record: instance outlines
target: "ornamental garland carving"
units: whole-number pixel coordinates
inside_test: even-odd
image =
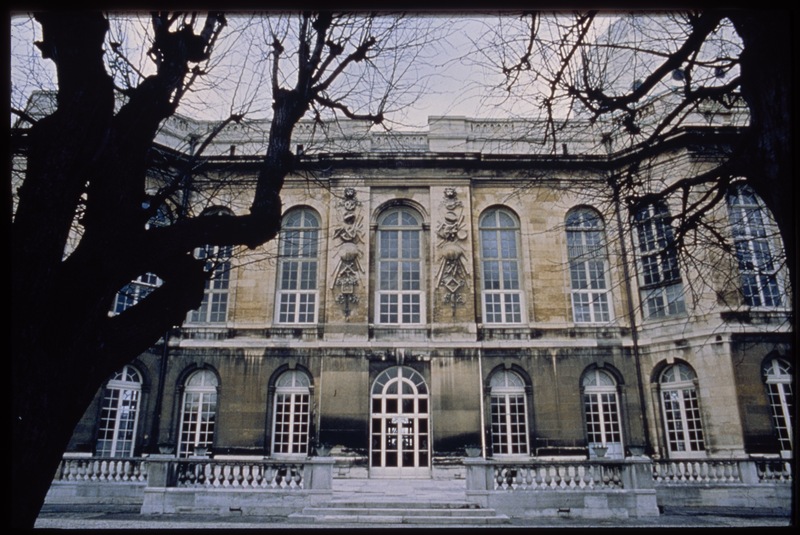
[[[463,203],[458,199],[455,188],[445,188],[443,201],[440,203],[444,213],[443,220],[437,227],[436,234],[440,238],[441,262],[437,276],[437,287],[444,289],[445,293],[443,301],[452,306],[454,316],[458,305],[465,303],[461,291],[467,284],[469,273],[466,267],[466,258],[464,250],[460,243],[466,240],[468,235],[465,225],[465,217],[463,211]]]
[[[361,251],[359,246],[363,241],[361,227],[363,217],[359,214],[361,203],[356,197],[356,191],[352,188],[345,188],[344,197],[337,202],[336,207],[339,212],[341,222],[334,232],[333,236],[334,240],[338,240],[338,253],[339,259],[334,273],[332,289],[338,289],[339,293],[336,298],[336,302],[343,306],[345,317],[349,318],[351,310],[351,305],[356,305],[359,300],[355,292],[364,272],[360,262]]]

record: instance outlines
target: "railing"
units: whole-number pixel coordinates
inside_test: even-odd
[[[690,461],[653,461],[653,478],[656,483],[672,483],[679,484],[708,483],[717,484],[742,483],[742,476],[739,466],[739,461],[731,460],[694,460]]]
[[[764,483],[791,483],[793,478],[790,461],[782,459],[766,459],[756,461],[755,464],[759,482]]]
[[[780,459],[745,459],[741,460],[665,460],[653,461],[652,468],[653,479],[656,485],[723,485],[746,484],[779,483],[788,483],[792,481],[791,465],[788,460]]]
[[[175,460],[175,486],[183,488],[192,487],[258,489],[284,489],[289,490],[304,489],[306,485],[304,463],[277,464],[273,461],[259,461],[255,462],[235,461],[222,461],[209,459],[204,461],[190,460]]]
[[[148,468],[146,459],[135,458],[90,457],[76,458],[65,457],[61,461],[55,474],[54,481],[69,482],[125,483],[146,483],[148,476]]]
[[[614,488],[623,488],[621,467],[617,465],[598,465],[581,462],[568,464],[545,463],[530,465],[499,465],[494,467],[494,490],[538,490]]]
[[[229,459],[192,457],[184,459],[158,455],[151,457],[148,484],[144,492],[141,514],[160,514],[186,512],[214,512],[225,514],[235,511],[245,514],[262,514],[266,509],[277,515],[296,513],[308,505],[330,499],[332,492],[332,469],[335,461],[333,457],[311,457],[296,460],[278,459]]]
[[[467,491],[577,491],[610,490],[652,488],[652,482],[649,478],[649,459],[602,460],[523,460],[512,462],[501,460],[474,458],[467,458],[463,460],[467,470]]]

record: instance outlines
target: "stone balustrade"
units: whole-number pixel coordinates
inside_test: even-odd
[[[304,476],[306,466],[302,463],[293,463],[285,464],[272,461],[259,461],[255,462],[207,460],[182,460],[174,461],[175,469],[175,486],[183,488],[194,487],[222,488],[261,489],[274,489],[297,490],[305,488],[307,481]]]
[[[657,485],[663,484],[672,485],[725,485],[771,483],[790,483],[792,479],[791,466],[788,461],[781,459],[750,459],[728,460],[700,459],[702,460],[661,460],[653,462],[653,479]]]
[[[621,472],[621,467],[617,465],[608,465],[579,462],[562,464],[548,463],[537,464],[532,466],[518,465],[499,465],[494,467],[494,490],[553,490],[611,488],[623,488]]]
[[[781,458],[654,460],[641,456],[622,459],[546,460],[533,458],[520,460],[471,458],[462,459],[466,474],[465,494],[470,500],[513,516],[556,516],[565,514],[595,518],[652,516],[658,514],[659,507],[744,507],[789,510],[793,477],[790,460]],[[321,503],[332,496],[332,476],[334,461],[333,457],[312,457],[295,460],[272,459],[178,458],[172,455],[153,455],[141,458],[112,458],[66,455],[59,466],[48,497],[52,503],[140,503],[142,514],[156,514],[201,511],[229,514],[232,510],[256,515],[266,507],[289,514],[310,503]]]
[[[324,501],[332,497],[332,470],[335,460],[331,457],[312,457],[294,460],[268,459],[232,459],[199,457],[179,458],[169,455],[154,455],[149,458],[149,475],[141,510],[142,514],[160,514],[184,512],[214,512],[218,514],[230,514],[234,512],[245,514],[261,514],[268,509],[274,514],[288,514],[299,510],[305,505]]]
[[[790,463],[785,459],[776,458],[664,460],[655,460],[642,456],[621,459],[547,460],[533,458],[517,460],[465,458],[467,496],[483,506],[494,508],[509,515],[522,517],[570,515],[591,518],[618,518],[654,516],[659,514],[659,508],[753,508],[783,512],[790,510],[792,477]]]
[[[549,516],[567,515],[590,518],[619,518],[657,516],[659,512],[656,492],[651,475],[650,458],[638,457],[621,460],[605,459],[579,460],[569,459],[559,460],[525,459],[514,461],[495,459],[465,458],[467,497],[485,507],[489,507],[514,517]]]
[[[143,458],[93,457],[74,457],[65,455],[59,464],[54,477],[54,481],[63,482],[87,482],[110,483],[145,483],[147,479],[147,460]]]
[[[468,458],[464,460],[467,470],[467,490],[480,491],[514,491],[587,490],[652,488],[652,483],[645,477],[651,461],[647,458],[620,460],[520,460],[513,463],[503,460]]]
[[[790,484],[793,480],[792,465],[789,459],[765,459],[754,462],[759,482],[764,483],[783,483]]]

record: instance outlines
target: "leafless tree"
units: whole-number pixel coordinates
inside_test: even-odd
[[[402,83],[426,37],[399,17],[325,12],[254,16],[236,21],[222,13],[165,13],[117,15],[97,12],[38,12],[27,23],[42,33],[36,44],[42,57],[52,64],[57,87],[56,108],[42,117],[30,110],[12,109],[17,118],[11,135],[20,180],[13,183],[12,232],[12,420],[12,526],[32,528],[60,458],[78,420],[105,378],[147,349],[201,303],[209,272],[193,252],[204,245],[258,247],[275,237],[280,228],[282,183],[296,161],[290,145],[294,126],[306,115],[322,120],[339,115],[382,124],[394,91],[409,91]],[[185,204],[204,144],[203,138],[189,156],[154,149],[154,139],[163,123],[185,103],[185,110],[200,110],[204,97],[195,92],[217,88],[229,98],[230,108],[218,126],[244,121],[267,101],[270,127],[248,211],[227,217],[205,217]],[[155,274],[164,282],[147,297],[118,315],[108,315],[116,293],[129,282],[146,273]],[[213,73],[224,62],[245,69],[231,94]],[[251,49],[231,46],[226,39],[245,35]],[[29,72],[36,72],[28,62],[11,77],[17,83]],[[148,224],[156,215],[171,214],[162,224]],[[261,74],[268,83],[265,89],[256,81]]]
[[[613,192],[630,212],[660,200],[670,200],[682,208],[671,215],[677,245],[683,248],[716,237],[715,243],[729,249],[714,222],[705,217],[723,206],[733,181],[743,178],[764,202],[777,223],[793,288],[791,292],[793,303],[796,298],[796,218],[793,196],[791,116],[792,15],[790,11],[725,9],[662,13],[604,13],[600,12],[503,14],[498,25],[487,25],[487,34],[480,39],[481,63],[494,65],[503,75],[500,90],[528,102],[533,110],[542,110],[546,141],[554,152],[570,135],[575,119],[582,119],[598,127],[597,140],[620,165],[610,180]],[[656,174],[649,171],[677,133],[700,123],[714,127],[719,116],[733,117],[744,110],[745,122],[715,129],[715,135],[730,133],[723,144],[728,154],[712,167],[667,181],[651,180]]]

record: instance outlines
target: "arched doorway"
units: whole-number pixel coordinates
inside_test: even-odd
[[[370,477],[403,477],[414,478],[430,476],[430,437],[429,414],[429,392],[422,375],[409,367],[395,366],[380,373],[373,384],[371,392],[370,457]]]

